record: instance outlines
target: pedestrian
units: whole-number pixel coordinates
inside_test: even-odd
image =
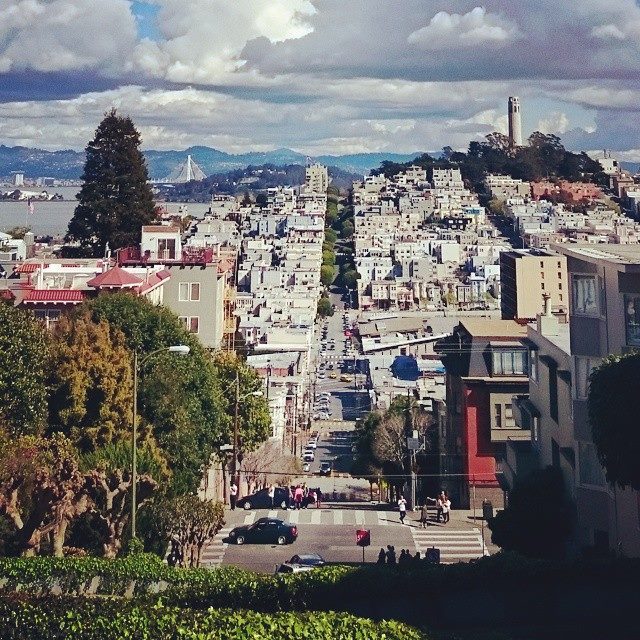
[[[229,491],[230,499],[230,504],[231,510],[235,510],[236,506],[237,496],[238,492],[238,488],[234,480],[232,480]]]
[[[451,502],[446,492],[442,501],[442,505],[443,521],[445,524],[449,522],[450,518]]]
[[[421,559],[420,552],[418,551],[417,550],[414,556],[413,555],[413,560],[414,564],[415,564],[419,563]]]
[[[404,567],[407,563],[409,554],[408,553],[405,549],[402,549],[399,556],[398,561],[398,566]]]
[[[321,504],[320,505],[323,496],[322,495],[320,488],[317,488],[315,494],[316,492],[316,508],[320,508]]]
[[[303,498],[302,505],[304,508],[308,508],[309,500],[309,490],[305,483],[302,488],[303,490]]]
[[[288,487],[286,488],[287,496],[287,508],[289,509],[293,509],[294,507],[294,498],[293,489],[292,487]]]
[[[380,565],[384,565],[386,560],[386,556],[385,549],[381,548],[379,553],[378,555],[377,564]]]
[[[300,510],[303,498],[303,490],[301,486],[297,484],[297,486],[294,493],[294,501],[296,510]]]
[[[271,509],[275,508],[274,507],[275,495],[275,488],[273,484],[270,484],[268,490],[268,494],[270,502]]]
[[[420,512],[420,521],[422,528],[427,528],[428,512],[427,508],[426,499],[421,507]]]
[[[396,565],[396,558],[395,549],[393,545],[387,545],[386,559],[386,563],[389,565]]]
[[[406,515],[406,508],[407,503],[404,497],[400,495],[400,498],[397,503],[398,505],[401,524],[404,524],[404,522]]]

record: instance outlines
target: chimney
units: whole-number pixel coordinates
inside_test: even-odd
[[[544,336],[557,336],[559,333],[559,321],[557,317],[552,314],[550,297],[550,293],[543,293],[543,303],[544,313],[537,316],[537,329],[540,334]]]

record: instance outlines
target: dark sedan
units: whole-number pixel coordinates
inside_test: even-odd
[[[288,505],[288,500],[289,494],[287,488],[277,487],[275,491],[273,506],[271,500],[268,494],[268,489],[263,489],[255,493],[242,498],[237,501],[237,506],[246,510],[255,509],[266,509],[277,508],[286,509]]]
[[[253,524],[241,526],[234,528],[229,534],[230,542],[240,545],[247,543],[262,544],[277,544],[281,545],[293,543],[297,539],[298,533],[297,527],[278,519],[270,518],[261,518]]]
[[[288,562],[282,564],[277,568],[276,573],[296,573],[311,570],[317,567],[321,567],[326,564],[324,559],[319,554],[303,554],[299,555],[295,554]]]

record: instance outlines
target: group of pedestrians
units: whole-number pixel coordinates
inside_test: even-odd
[[[322,496],[319,489],[311,489],[304,483],[293,486],[287,487],[287,508],[299,510],[314,505],[319,509]],[[272,509],[275,505],[275,485],[270,485],[268,491],[268,495],[270,499]]]
[[[387,549],[381,548],[378,555],[377,564],[380,565],[397,565],[401,567],[419,562],[426,559],[426,553],[424,559],[421,556],[418,550],[413,556],[408,549],[402,549],[398,557],[396,557],[395,547],[392,545],[387,545]]]
[[[419,521],[423,529],[427,527],[428,519],[428,503],[435,504],[436,508],[436,522],[445,524],[449,522],[451,509],[451,501],[446,491],[442,490],[437,498],[426,497],[423,504],[420,507],[420,517]],[[401,524],[405,524],[405,520],[407,512],[407,500],[401,495],[397,502]]]

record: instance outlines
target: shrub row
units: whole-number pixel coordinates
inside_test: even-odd
[[[419,640],[424,636],[416,630],[398,622],[375,622],[346,614],[328,613],[286,613],[268,614],[230,609],[199,611],[117,600],[58,597],[37,598],[19,594],[0,596],[0,637],[4,640],[98,640],[162,640],[167,639],[202,640],[209,639],[240,640],[258,639],[263,640],[326,640]]]
[[[70,595],[85,593],[93,578],[101,579],[95,593],[103,595],[149,595],[150,601],[159,599],[154,594],[162,590],[161,601],[172,605],[199,608],[233,606],[261,611],[338,610],[350,609],[353,602],[393,597],[397,599],[417,597],[491,586],[505,590],[525,584],[530,586],[555,584],[578,585],[590,582],[597,585],[626,582],[633,584],[640,573],[640,561],[627,559],[554,563],[546,561],[524,559],[514,554],[503,553],[470,563],[434,566],[422,563],[403,567],[368,565],[364,567],[331,566],[300,574],[262,575],[232,567],[216,569],[174,569],[163,564],[157,557],[144,554],[116,560],[93,558],[34,558],[0,559],[0,590],[39,593],[58,592]]]

